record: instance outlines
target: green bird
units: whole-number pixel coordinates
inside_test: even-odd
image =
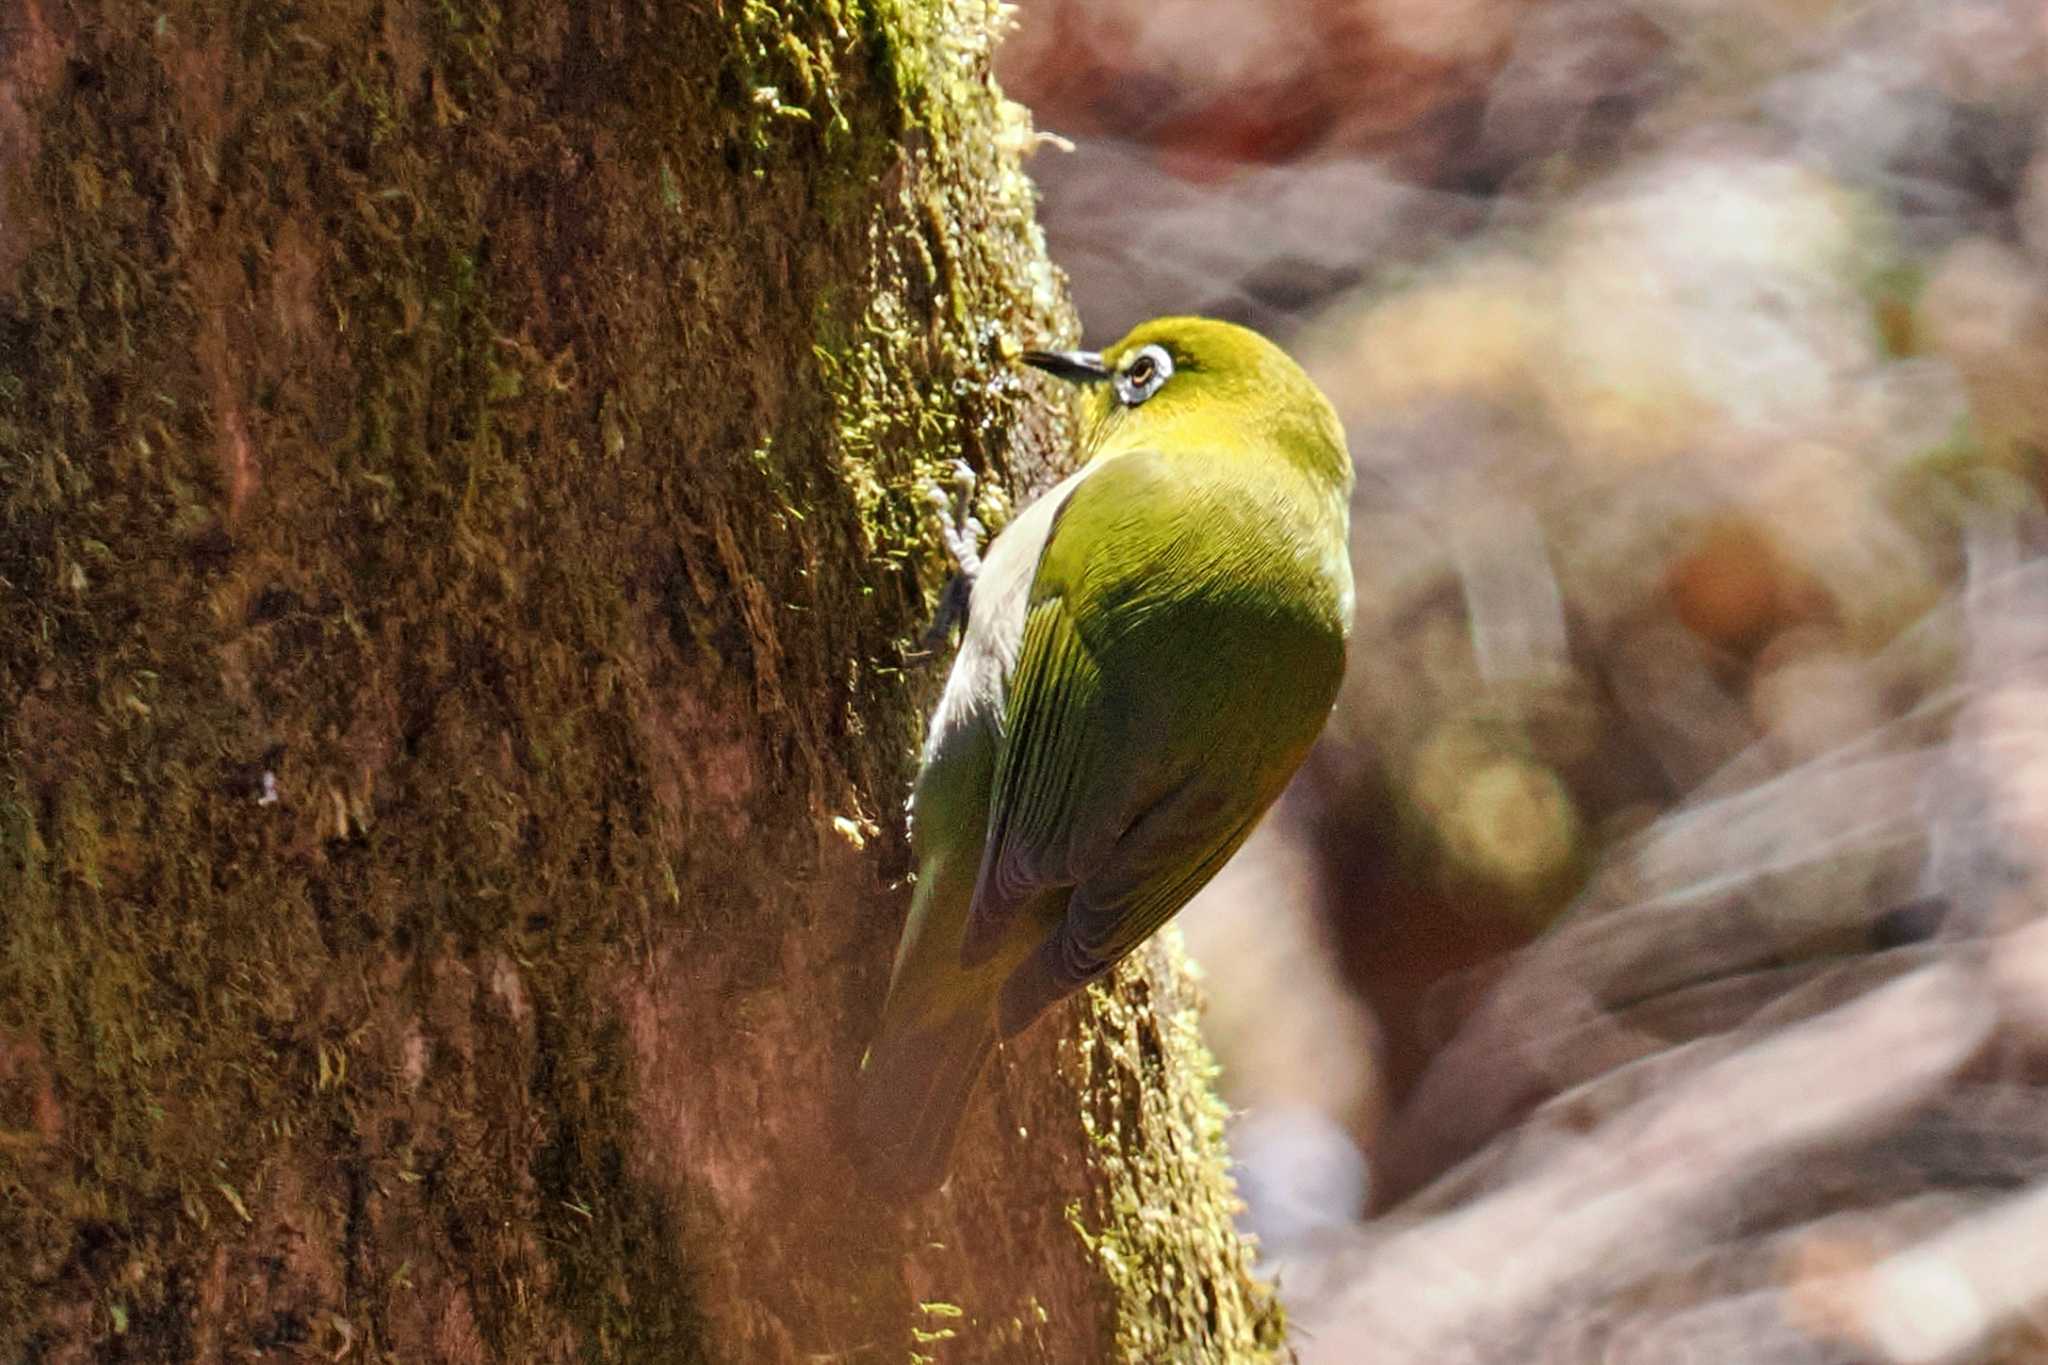
[[[1279,348],[1250,330],[1205,318],[1164,318],[1141,325],[1105,352],[1027,352],[1024,362],[1085,387],[1081,468],[1023,510],[992,542],[973,582],[965,634],[929,732],[910,807],[917,882],[880,1026],[859,1078],[856,1154],[874,1182],[897,1195],[917,1195],[941,1183],[973,1084],[996,1040],[1017,1034],[1055,1002],[1105,973],[1186,903],[1233,854],[1297,769],[1330,713],[1342,675],[1353,597],[1346,536],[1353,469],[1335,411],[1308,376]]]

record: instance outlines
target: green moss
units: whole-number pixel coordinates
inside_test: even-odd
[[[902,865],[896,810],[933,679],[899,667],[946,567],[928,532],[924,487],[960,454],[984,471],[988,515],[1044,458],[1011,445],[1021,396],[1006,357],[1063,312],[1015,157],[1029,127],[985,85],[991,35],[979,9],[889,3],[737,4],[658,15],[591,5],[107,4],[35,111],[42,141],[15,197],[27,259],[0,287],[0,1155],[0,1358],[83,1350],[107,1359],[176,1359],[292,1347],[375,1360],[451,1331],[506,1359],[701,1359],[700,1239],[723,1235],[714,1198],[652,1175],[635,1130],[646,1085],[619,993],[657,941],[711,964],[734,1000],[776,987],[806,910],[769,897],[759,866],[812,876],[823,817],[864,832],[876,868]],[[1118,1208],[1080,1221],[1138,1270],[1184,1265]],[[836,965],[833,1054],[857,1055],[862,977]],[[1165,1300],[1130,1319],[1133,1343],[1181,1321]],[[934,1350],[967,1324],[927,1314]]]
[[[374,1222],[371,1203],[416,1205],[420,1232],[386,1238],[357,1227],[336,1278],[371,1277],[321,1329],[372,1347],[393,1340],[405,1292],[468,1261],[497,1267],[471,1286],[481,1337],[518,1358],[552,1341],[558,1312],[601,1358],[685,1358],[694,1315],[672,1208],[640,1187],[620,1157],[632,1078],[585,985],[642,921],[677,903],[674,829],[659,838],[619,660],[636,650],[634,602],[616,578],[674,501],[612,535],[558,493],[566,475],[619,485],[623,436],[587,431],[579,359],[614,385],[609,431],[715,453],[717,439],[648,420],[665,378],[723,362],[674,326],[654,327],[662,364],[626,374],[571,325],[544,336],[515,268],[542,248],[495,235],[492,220],[531,189],[522,162],[550,165],[628,107],[600,106],[556,132],[550,92],[523,92],[510,53],[596,40],[544,30],[546,15],[441,10],[396,36],[335,7],[294,20],[250,10],[223,36],[202,6],[129,27],[113,19],[50,100],[30,192],[50,213],[6,313],[4,460],[10,593],[0,624],[10,708],[0,1032],[35,1063],[10,1075],[8,1128],[31,1136],[0,1153],[0,1354],[16,1355],[69,1330],[48,1314],[113,1260],[136,1290],[90,1331],[146,1356],[179,1354],[192,1330],[194,1268],[266,1211],[273,1180],[306,1167],[347,1173],[324,1198],[339,1224]],[[408,1080],[400,1031],[435,964],[495,956],[521,961],[547,1038],[525,1046],[497,1019]],[[218,334],[219,305],[266,304],[292,249],[314,257],[306,317],[267,367],[249,338]],[[665,73],[653,61],[721,36],[706,30],[612,55],[615,90],[652,86],[675,121],[691,114],[686,65]],[[491,1092],[529,1093],[537,1132],[529,1190],[473,1157],[506,1113]],[[200,44],[229,37],[250,94],[240,111],[208,110]],[[562,309],[640,327],[622,279],[570,286]],[[236,441],[254,446],[266,506],[239,523],[231,510]],[[56,1075],[61,1137],[33,1133],[34,1076]],[[730,260],[705,288],[749,291],[761,268]],[[395,956],[399,1006],[372,1001],[367,978]],[[664,249],[706,225],[672,224],[636,268],[659,273]],[[751,476],[733,468],[704,482],[745,498]],[[409,1132],[412,1087],[442,1118]],[[590,234],[618,251],[636,234],[616,221]],[[682,174],[701,193],[724,169],[695,164]],[[423,1255],[378,1267],[383,1251],[408,1242]],[[266,765],[286,800],[258,804]],[[483,129],[535,141],[509,150]]]
[[[1168,928],[1158,949],[1124,969],[1121,990],[1090,989],[1090,1021],[1069,1056],[1089,1101],[1083,1120],[1109,1178],[1093,1198],[1077,1201],[1066,1210],[1070,1225],[1091,1251],[1119,1306],[1109,1358],[1128,1361],[1269,1360],[1285,1358],[1285,1324],[1280,1305],[1253,1275],[1247,1246],[1232,1228],[1239,1201],[1225,1171],[1224,1125],[1228,1112],[1213,1089],[1215,1066],[1199,1034],[1199,1005],[1187,985],[1178,930]]]

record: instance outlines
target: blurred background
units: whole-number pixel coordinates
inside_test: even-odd
[[[1180,920],[1203,968],[1247,1212],[1312,1360],[2048,1360],[2048,538],[2041,509],[2048,440],[2048,5],[2025,0],[1021,0],[997,74],[1046,134],[1030,163],[1053,256],[1066,267],[1092,346],[1157,313],[1202,312],[1256,325],[1301,357],[1343,413],[1360,473],[1352,544],[1360,591],[1350,678],[1324,745],[1259,836]]]

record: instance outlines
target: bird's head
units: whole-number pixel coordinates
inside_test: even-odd
[[[1032,367],[1085,386],[1083,450],[1090,456],[1125,449],[1232,451],[1283,458],[1348,490],[1353,471],[1336,413],[1313,381],[1286,353],[1258,333],[1230,323],[1195,317],[1166,317],[1143,323],[1104,351],[1029,351],[1022,358]]]

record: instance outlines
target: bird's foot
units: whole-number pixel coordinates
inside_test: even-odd
[[[953,460],[951,486],[935,482],[926,493],[929,501],[939,515],[941,536],[956,568],[942,592],[934,617],[922,637],[912,662],[928,662],[946,644],[955,626],[965,621],[969,608],[973,584],[981,569],[980,551],[984,528],[972,514],[977,477],[964,460]]]
[[[964,460],[955,459],[951,465],[952,485],[934,484],[928,491],[928,499],[940,515],[941,533],[958,574],[971,584],[981,570],[980,550],[984,527],[972,513],[978,481],[975,472]]]

